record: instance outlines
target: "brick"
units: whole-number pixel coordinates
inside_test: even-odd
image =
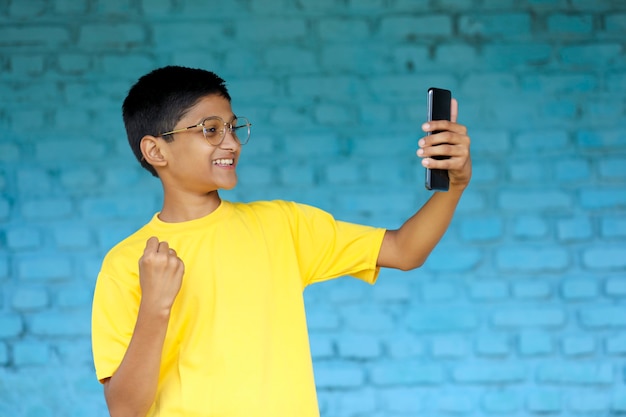
[[[612,365],[607,363],[602,363],[598,364],[592,363],[577,363],[570,361],[552,361],[549,363],[545,363],[538,365],[537,372],[537,379],[539,383],[544,384],[590,385],[604,385],[611,384],[613,380],[613,374]]]
[[[568,14],[559,13],[548,16],[547,23],[548,31],[556,35],[589,35],[593,30],[593,16],[586,14]]]
[[[368,332],[383,332],[393,330],[394,326],[394,321],[392,316],[387,312],[377,306],[365,307],[358,305],[353,306],[345,306],[341,308],[342,318],[346,332],[350,330]]]
[[[318,388],[325,389],[343,389],[360,387],[363,383],[365,379],[364,371],[358,366],[345,363],[322,363],[317,365],[315,369],[316,385]]]
[[[585,209],[591,210],[596,209],[617,208],[626,206],[626,189],[622,187],[606,187],[592,189],[585,189],[581,190],[580,199],[580,205]]]
[[[0,339],[11,338],[17,337],[23,332],[24,326],[21,317],[17,314],[6,313],[2,313],[0,316]]]
[[[482,13],[479,15],[465,15],[460,17],[459,22],[459,32],[464,35],[494,38],[502,37],[511,38],[515,38],[524,37],[530,34],[530,30],[531,20],[529,15],[525,13],[490,13]]]
[[[492,217],[477,217],[473,218],[469,217],[465,220],[462,220],[460,226],[460,235],[463,240],[470,241],[486,241],[495,240],[501,238],[503,234],[503,225],[501,219]]]
[[[491,335],[481,336],[475,340],[475,349],[476,353],[482,356],[497,357],[502,357],[506,356],[510,353],[510,349],[508,337],[502,335],[490,334]]]
[[[86,198],[82,200],[80,210],[84,217],[88,219],[96,219],[100,220],[125,218],[132,217],[144,218],[150,216],[154,211],[154,202],[144,197],[143,196],[116,196],[119,198]]]
[[[18,288],[13,295],[11,305],[17,311],[34,311],[43,309],[49,306],[49,297],[47,291],[42,288]]]
[[[470,271],[480,263],[484,255],[481,250],[466,248],[448,247],[441,245],[433,251],[424,265],[429,271],[448,272],[457,272]]]
[[[548,226],[545,220],[542,217],[526,215],[528,216],[521,216],[514,221],[513,232],[514,236],[522,238],[539,238],[547,236],[548,231]]]
[[[316,183],[317,181],[316,175],[313,167],[301,164],[282,164],[278,170],[280,178],[282,184],[304,186],[310,186]],[[272,173],[264,170],[258,170],[266,175],[265,179],[269,181],[268,175]],[[249,182],[244,180],[244,184]],[[259,178],[255,178],[255,180],[259,180]]]
[[[56,12],[60,14],[64,14],[72,15],[70,14],[84,15],[87,11],[88,7],[87,3],[89,2],[86,0],[55,0],[53,7]]]
[[[71,262],[68,256],[56,255],[46,255],[39,254],[20,257],[17,262],[17,270],[19,279],[34,282],[48,282],[60,280],[67,280],[72,278],[72,267]]]
[[[449,282],[430,282],[422,284],[422,296],[425,301],[442,301],[455,299],[459,294],[460,290],[457,286]]]
[[[0,161],[4,163],[14,161],[21,160],[21,155],[20,148],[16,144],[10,143],[0,143]]]
[[[597,283],[592,281],[580,279],[570,279],[564,281],[562,285],[562,295],[565,300],[581,300],[590,299],[595,297],[599,294]]]
[[[560,50],[559,56],[563,64],[567,65],[569,64],[577,66],[588,66],[591,68],[596,68],[600,65],[601,66],[607,65],[612,63],[618,59],[621,53],[621,47],[618,43],[606,42],[604,43],[596,42],[592,45],[585,44],[579,45],[563,46]]]
[[[626,355],[626,335],[621,334],[614,336],[608,337],[605,342],[605,349],[608,354],[613,355]]]
[[[122,23],[111,23],[107,24],[92,23],[80,26],[78,37],[78,44],[82,47],[88,48],[109,49],[121,48],[123,49],[140,45],[146,41],[147,35],[145,30],[140,24]]]
[[[17,75],[21,77],[26,75],[33,76],[37,76],[43,74],[45,65],[44,59],[42,56],[34,55],[27,55],[23,56],[16,56],[11,59],[12,72]]]
[[[465,309],[452,309],[430,308],[425,308],[418,311],[412,312],[407,315],[406,320],[408,328],[419,333],[436,332],[468,331],[476,328],[479,323],[478,317],[476,311]]]
[[[584,266],[591,269],[623,269],[626,265],[626,245],[606,244],[601,244],[585,250],[582,255],[582,261]]]
[[[45,11],[46,6],[46,2],[41,0],[32,0],[27,4],[19,2],[11,3],[9,4],[8,11],[10,16],[15,18],[19,18],[30,17],[30,18],[39,17],[43,15]]]
[[[518,85],[516,77],[509,73],[501,72],[487,72],[485,73],[469,75],[464,81],[461,88],[461,93],[469,95],[480,95],[490,97],[498,95],[506,96],[518,93]],[[488,84],[493,86],[493,88],[487,89],[483,87]]]
[[[623,148],[626,144],[626,129],[603,129],[589,130],[581,129],[576,134],[576,143],[583,151],[600,150],[609,149],[619,147]]]
[[[472,184],[483,185],[492,185],[496,183],[504,174],[500,171],[502,171],[496,164],[490,163],[473,162]]]
[[[502,391],[498,392],[489,392],[484,394],[482,402],[484,410],[488,413],[498,415],[502,415],[515,413],[520,410],[522,402],[522,398],[519,393],[511,391]]]
[[[602,158],[599,162],[599,172],[602,177],[609,179],[626,179],[626,157],[610,157],[608,158]]]
[[[586,217],[578,217],[569,219],[559,220],[557,223],[557,236],[560,241],[582,241],[591,238],[593,234],[593,228],[590,219]]]
[[[450,67],[456,67],[459,62],[463,62],[465,67],[476,67],[480,65],[481,61],[475,46],[461,43],[449,43],[437,45],[435,48],[435,62],[439,65]]]
[[[612,14],[605,16],[605,31],[610,32],[623,33],[626,29],[626,13],[612,13]]]
[[[564,191],[555,190],[553,191],[542,191],[530,190],[528,191],[503,191],[499,193],[498,203],[499,207],[506,210],[518,210],[529,211],[550,210],[568,208],[572,205],[572,199],[570,195]]]
[[[5,220],[9,218],[11,210],[11,206],[9,202],[5,199],[0,197],[0,220]]]
[[[336,344],[338,351],[340,357],[348,359],[367,360],[374,360],[381,356],[381,348],[380,343],[377,337],[371,335],[353,334],[343,332],[337,339]]]
[[[4,278],[8,277],[9,273],[9,265],[8,260],[5,256],[0,256],[0,278],[4,279]],[[0,301],[0,308],[2,304]]]
[[[529,67],[534,68],[541,65],[545,65],[550,62],[553,52],[553,47],[547,43],[534,43],[530,42],[518,43],[510,43],[490,42],[482,47],[482,53],[483,65],[487,65],[491,68],[498,69],[525,68]]]
[[[605,292],[608,296],[618,298],[622,298],[626,297],[626,281],[622,278],[611,278],[607,280],[605,286]]]
[[[445,380],[445,372],[443,367],[438,364],[431,364],[401,361],[390,362],[380,362],[373,366],[370,371],[370,379],[375,386],[408,386],[416,384],[425,385],[437,385],[442,384]]]
[[[94,240],[90,229],[78,224],[63,224],[54,227],[53,229],[54,239],[58,248],[75,249],[92,247]]]
[[[25,26],[17,26],[4,25],[0,30],[0,46],[7,47],[28,47],[41,46],[56,47],[69,44],[70,38],[70,34],[68,30],[62,27],[49,25]]]
[[[527,396],[527,407],[529,411],[536,413],[557,413],[561,411],[563,406],[562,390],[554,389],[533,389]]]
[[[400,332],[393,332],[390,336],[386,337],[383,343],[389,356],[393,359],[403,359],[419,357],[423,357],[426,351],[423,339],[410,333]]]
[[[564,355],[569,356],[579,356],[592,355],[595,351],[595,340],[591,337],[580,336],[576,337],[568,337],[562,340],[562,350]]]
[[[51,173],[43,169],[22,169],[17,171],[17,176],[16,181],[20,195],[33,196],[51,194],[53,183]]]
[[[9,362],[10,357],[9,356],[9,350],[7,344],[3,342],[0,342],[0,365],[7,365]]]
[[[598,329],[626,327],[626,307],[619,306],[611,307],[610,306],[606,307],[599,306],[597,307],[592,307],[581,309],[579,312],[579,321],[584,328]]]
[[[508,168],[509,176],[512,182],[527,183],[534,184],[543,180],[546,174],[544,163],[537,161],[525,161],[523,162],[511,162]]]
[[[494,301],[506,299],[509,296],[508,283],[497,280],[488,280],[486,281],[474,281],[469,284],[469,295],[472,300],[477,301]]]
[[[424,406],[422,396],[422,391],[418,388],[395,387],[388,389],[382,389],[378,391],[383,410],[387,411],[387,413],[382,415],[414,415],[424,409]]]
[[[39,313],[32,316],[30,320],[29,327],[30,332],[36,336],[67,337],[80,336],[84,337],[90,335],[91,326],[89,314],[77,314],[75,311],[70,313],[51,312]],[[80,313],[88,312],[88,308]]]
[[[599,80],[593,73],[577,74],[560,73],[558,74],[532,74],[523,76],[521,82],[522,89],[526,92],[536,92],[542,94],[571,94],[576,92],[583,93],[590,93],[599,89]]]
[[[87,289],[76,285],[75,285],[59,290],[57,294],[56,304],[62,309],[73,309],[85,307],[86,308],[90,308],[93,297],[93,291]]]
[[[108,147],[101,141],[86,141],[82,139],[71,139],[59,140],[48,142],[43,141],[35,144],[35,154],[38,161],[46,161],[52,158],[59,161],[80,161],[100,159],[105,156]]]
[[[581,158],[567,158],[563,160],[557,161],[554,170],[555,175],[557,180],[561,182],[585,180],[591,177],[591,169],[589,165],[589,162]]]
[[[622,413],[626,412],[626,389],[622,386],[613,390],[613,393],[611,401],[611,410],[617,413]]]
[[[25,341],[21,342],[18,342],[13,345],[13,361],[15,365],[19,367],[26,366],[44,366],[48,364],[51,358],[51,354],[50,347],[47,343],[30,341]]]
[[[562,310],[551,308],[536,308],[532,309],[520,309],[498,310],[494,311],[491,321],[496,327],[509,328],[531,327],[552,328],[562,327],[566,322],[566,315]]]
[[[431,348],[433,357],[440,359],[449,358],[447,359],[456,358],[461,358],[467,356],[470,350],[466,339],[454,336],[437,336],[433,338]]]
[[[253,41],[257,43],[273,43],[287,40],[292,42],[297,39],[305,37],[308,32],[305,21],[302,19],[276,18],[274,17],[270,19],[261,18],[250,20],[237,21],[235,25],[236,38],[246,41]],[[267,29],[272,27],[272,31]]]
[[[480,136],[481,140],[472,142],[472,151],[477,154],[485,154],[498,155],[506,152],[511,149],[511,138],[508,132],[500,130],[489,131],[483,130],[474,130],[472,134],[475,138]]]
[[[371,37],[368,23],[365,19],[355,18],[325,17],[320,19],[318,25],[319,37],[327,41],[344,41],[345,39],[362,40]]]
[[[41,247],[42,241],[41,233],[39,229],[32,227],[14,227],[16,228],[11,228],[6,231],[6,243],[8,248],[14,251],[33,249],[37,249]]]
[[[326,335],[311,333],[310,336],[310,344],[311,354],[314,362],[318,360],[327,359],[331,359],[335,357],[335,353],[334,342],[332,338]]]
[[[454,382],[461,384],[496,384],[501,385],[518,383],[526,380],[526,371],[523,365],[511,363],[504,364],[499,362],[496,364],[484,361],[480,363],[459,365],[454,367],[452,371],[452,378]]]
[[[445,15],[426,15],[414,17],[384,17],[380,24],[379,34],[385,38],[392,39],[400,39],[408,41],[422,39],[425,37],[436,37],[447,36],[452,33],[452,21],[450,17]]]
[[[365,75],[375,73],[388,72],[393,68],[399,71],[403,71],[415,65],[415,60],[422,56],[422,50],[415,47],[411,54],[408,53],[402,54],[398,51],[390,51],[378,45],[373,45],[367,51],[355,45],[337,44],[335,45],[330,45],[322,50],[320,60],[320,67],[327,70],[338,71],[341,73],[364,74]]]
[[[356,122],[356,115],[348,107],[341,105],[316,105],[314,109],[314,114],[317,121],[323,125],[335,125],[340,126]]]
[[[514,137],[514,144],[515,148],[533,152],[542,151],[558,151],[570,145],[570,140],[567,132],[562,130],[555,130],[547,129],[540,132],[533,131],[521,132]],[[554,161],[558,163],[560,161]]]
[[[496,266],[499,270],[508,271],[527,272],[550,271],[561,271],[566,269],[570,264],[570,254],[564,248],[552,247],[534,247],[520,245],[506,247],[496,250],[495,255],[495,260]]]
[[[519,345],[518,347],[520,355],[525,357],[547,355],[552,354],[554,350],[553,341],[550,335],[542,332],[534,331],[525,331],[520,336],[518,341]]]
[[[339,315],[332,310],[324,309],[318,307],[310,310],[307,315],[307,324],[310,330],[316,331],[338,330],[340,327]]]
[[[54,348],[58,355],[62,363],[73,366],[78,364],[92,366],[93,360],[90,340],[83,340],[75,341],[70,340],[58,343],[55,343]]]
[[[607,413],[610,407],[610,399],[608,395],[603,393],[586,392],[582,395],[572,395],[568,401],[568,408],[574,413]]]

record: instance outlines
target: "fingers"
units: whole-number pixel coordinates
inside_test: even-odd
[[[458,112],[458,102],[456,99],[452,98],[451,101],[451,120],[454,124],[455,123],[457,122]]]

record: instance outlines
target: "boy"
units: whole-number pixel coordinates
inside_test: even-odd
[[[164,192],[163,209],[146,225],[114,247],[105,257],[95,290],[92,323],[93,350],[97,376],[102,383],[111,416],[149,416],[310,417],[319,415],[309,348],[302,292],[306,285],[348,274],[374,284],[380,267],[410,269],[420,267],[446,230],[462,193],[471,178],[469,139],[465,127],[456,123],[457,103],[453,100],[451,121],[436,121],[423,125],[424,132],[443,131],[420,139],[418,152],[424,166],[450,170],[450,191],[436,194],[398,230],[387,230],[335,221],[329,214],[312,207],[284,201],[233,203],[219,199],[218,189],[232,189],[237,183],[236,167],[242,147],[249,139],[250,122],[233,114],[230,97],[222,79],[209,71],[171,66],[155,70],[144,76],[132,87],[123,105],[123,116],[131,148],[140,163],[161,181]],[[435,155],[449,155],[449,160],[434,160]]]

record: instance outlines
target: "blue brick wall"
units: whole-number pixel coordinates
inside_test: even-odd
[[[427,199],[422,172],[414,153],[425,111],[424,92],[429,85],[451,88],[460,103],[460,120],[470,128],[475,174],[448,233],[422,269],[410,272],[383,271],[376,287],[346,278],[308,288],[306,299],[321,410],[324,417],[487,416],[626,416],[626,3],[607,0],[344,0],[290,0],[205,2],[197,0],[7,0],[0,3],[0,416],[107,416],[101,389],[93,374],[89,337],[90,301],[100,261],[108,248],[143,223],[161,206],[158,182],[139,169],[126,146],[119,106],[132,81],[152,68],[172,63],[213,69],[228,80],[236,111],[254,121],[254,135],[242,158],[240,187],[224,195],[232,200],[291,199],[320,206],[343,219],[394,228]]]

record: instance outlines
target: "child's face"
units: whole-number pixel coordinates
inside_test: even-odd
[[[180,190],[184,189],[192,193],[203,194],[220,189],[232,189],[237,183],[236,168],[242,145],[234,138],[232,133],[227,129],[223,141],[218,145],[211,145],[205,138],[201,127],[175,134],[175,140],[166,144],[168,155],[167,173],[169,183]],[[211,95],[202,99],[190,109],[176,125],[174,130],[199,124],[209,116],[219,116],[224,122],[232,122],[235,116],[228,100],[218,95]]]

